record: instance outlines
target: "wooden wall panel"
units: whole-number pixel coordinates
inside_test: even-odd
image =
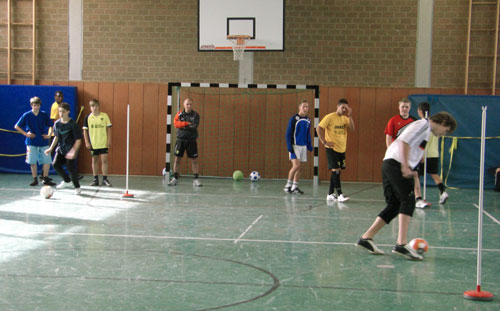
[[[134,83],[129,85],[129,90],[130,118],[130,172],[131,175],[137,175],[142,174],[142,169],[143,165],[142,158],[142,142],[143,137],[142,133],[143,129],[144,93],[144,84]]]
[[[159,95],[158,90],[158,84],[144,84],[143,114],[144,122],[143,121],[142,138],[142,143],[141,147],[142,151],[142,168],[141,175],[153,175],[158,174],[157,167],[157,149],[161,147],[161,146],[157,144],[157,139],[159,126],[157,117],[158,113],[158,107],[159,103],[158,98]]]
[[[238,96],[234,95],[221,95],[219,99],[219,112],[217,120],[218,128],[218,140],[215,136],[211,144],[214,148],[220,150],[217,156],[218,170],[217,176],[231,176],[233,171],[233,162],[234,144],[235,136],[234,138],[235,126],[235,108]]]
[[[249,117],[251,97],[249,96],[239,96],[239,102],[234,107],[234,117],[235,121],[234,136],[234,148],[232,166],[233,171],[238,170],[242,171],[244,174],[250,170],[249,163],[249,159],[251,156],[249,153],[249,146],[251,133],[253,132],[254,127]],[[230,171],[230,176],[233,174]]]
[[[358,151],[357,156],[358,168],[356,181],[371,181],[374,179],[373,162],[375,131],[375,119],[374,117],[376,113],[376,88],[365,88],[361,89],[359,103],[360,101],[360,107],[359,112],[355,114],[358,120],[357,124],[358,142]]]
[[[265,105],[266,109],[265,114],[265,129],[270,132],[274,133],[278,133],[278,135],[266,135],[266,133],[262,133],[265,137],[265,165],[263,171],[259,171],[263,178],[279,178],[279,170],[281,157],[277,156],[275,150],[279,149],[279,145],[283,143],[284,132],[280,123],[281,109],[281,99],[279,96],[267,94],[265,97]]]
[[[113,171],[124,175],[126,171],[126,142],[127,116],[127,106],[129,103],[129,83],[115,83],[113,86],[113,128],[114,126],[113,135],[113,148],[112,157],[109,161]]]
[[[227,146],[217,144],[220,136],[219,117],[223,112],[220,107],[220,95],[213,93],[205,95],[205,102],[211,103],[203,108],[203,114],[199,110],[200,116],[200,125],[203,131],[199,133],[200,137],[197,144],[203,147],[199,150],[200,158],[200,174],[208,176],[216,176],[219,169],[219,165],[218,156],[220,152],[226,152]],[[192,100],[195,100],[194,95]]]
[[[251,129],[249,132],[249,162],[247,171],[242,171],[246,178],[253,170],[263,173],[266,165],[266,141],[263,136],[267,136],[266,133],[259,132],[258,129],[264,128],[268,114],[266,102],[266,95],[260,94],[252,97],[250,102],[248,119]]]

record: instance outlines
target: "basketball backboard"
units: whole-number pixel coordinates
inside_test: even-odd
[[[252,37],[246,43],[245,50],[250,51],[284,51],[284,16],[285,0],[199,0],[198,28],[198,51],[225,51],[232,50],[232,45],[226,36],[245,35]]]

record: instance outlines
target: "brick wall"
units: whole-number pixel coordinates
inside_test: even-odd
[[[311,84],[364,87],[414,87],[416,30],[418,0],[286,0],[286,50],[282,52],[255,52],[254,83],[269,83]],[[84,42],[83,77],[85,81],[161,82],[176,81],[193,81],[234,82],[238,80],[238,63],[233,61],[231,53],[209,52],[197,52],[197,0],[176,1],[172,0],[84,0],[83,5],[83,38]],[[433,33],[432,88],[445,87],[462,88],[464,83],[466,36],[468,0],[435,0]],[[37,76],[43,80],[68,80],[68,0],[38,0],[38,57]],[[482,78],[490,65],[486,64],[477,76]],[[0,27],[0,41],[5,37],[6,27]],[[0,52],[0,66],[4,61],[4,52]]]
[[[37,79],[63,80],[68,80],[68,62],[69,58],[68,35],[68,0],[37,0],[37,32],[38,39],[37,45],[38,49],[37,54]]]

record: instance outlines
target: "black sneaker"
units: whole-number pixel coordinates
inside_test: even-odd
[[[53,182],[47,177],[44,177],[42,181],[42,183],[43,185],[54,186],[57,184]]]
[[[98,179],[95,179],[88,185],[93,186],[99,186],[99,182]]]
[[[43,181],[45,178],[49,180],[49,181],[53,181],[53,179],[47,176],[47,177],[40,176],[39,179],[41,181]]]
[[[284,187],[283,191],[284,189],[284,192],[289,193],[291,193],[291,188],[289,185],[288,187]]]
[[[367,250],[369,253],[377,255],[381,255],[385,254],[383,250],[379,249],[372,239],[366,239],[360,238],[356,244],[354,245],[357,247]]]
[[[112,186],[108,179],[103,179],[102,184],[102,185],[110,187]]]
[[[407,245],[402,245],[396,244],[393,249],[392,253],[402,256],[410,260],[423,260],[423,257],[417,253],[406,244]]]
[[[35,179],[31,182],[33,183],[30,183],[30,186],[37,186],[38,184],[38,179],[37,178],[33,178]]]
[[[290,193],[295,194],[304,194],[303,190],[302,192],[298,187],[290,191]]]

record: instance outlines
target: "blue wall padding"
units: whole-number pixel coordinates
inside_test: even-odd
[[[457,121],[458,126],[455,132],[447,136],[462,137],[474,137],[474,139],[458,139],[458,147],[454,152],[452,162],[452,166],[449,173],[447,185],[454,187],[475,188],[479,188],[480,160],[480,145],[482,114],[482,106],[487,107],[486,130],[485,137],[500,137],[500,96],[449,95],[413,95],[409,96],[412,106],[410,114],[414,116],[418,116],[417,109],[419,103],[426,101],[430,104],[431,110],[430,116],[440,111],[446,111],[452,114]],[[494,176],[488,173],[488,169],[500,166],[500,138],[494,138],[485,140],[485,159],[484,163],[485,173],[484,185],[485,189],[490,189],[494,187]],[[443,180],[448,170],[450,159],[449,149],[452,141],[450,137],[445,139],[443,170],[444,175]],[[430,177],[427,180],[427,185],[435,185]]]
[[[71,109],[70,114],[71,118],[76,119],[78,103],[77,88],[72,86],[41,86],[19,85],[0,85],[0,105],[1,109],[0,118],[0,129],[9,130],[15,130],[14,126],[24,112],[31,110],[30,102],[30,98],[36,96],[40,98],[42,102],[41,109],[50,115],[50,110],[51,106],[54,101],[54,93],[59,90],[63,92],[64,96],[64,101],[70,104]],[[21,154],[26,152],[25,141],[25,137],[20,134],[0,131],[0,154]],[[30,169],[29,165],[25,163],[25,157],[10,157],[0,156],[0,172],[5,173],[30,173]]]

